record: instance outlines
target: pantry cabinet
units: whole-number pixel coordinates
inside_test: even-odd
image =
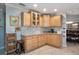
[[[22,15],[22,19],[23,21],[22,22],[23,26],[31,26],[31,14],[27,12],[23,12]]]
[[[62,25],[62,23],[61,16],[51,16],[51,26],[54,27],[61,27]]]
[[[50,15],[43,15],[43,19],[42,17],[43,21],[43,27],[50,27]]]

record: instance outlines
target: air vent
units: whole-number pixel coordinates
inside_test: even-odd
[[[19,5],[24,6],[26,6],[22,3],[19,3]]]

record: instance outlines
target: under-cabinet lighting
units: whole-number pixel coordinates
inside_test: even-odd
[[[71,24],[77,26],[79,24],[75,23],[73,24]]]
[[[68,21],[68,22],[65,23],[67,24],[72,24],[73,22],[72,21]]]

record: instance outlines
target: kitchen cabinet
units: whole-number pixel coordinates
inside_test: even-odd
[[[32,50],[32,39],[31,41],[32,37],[24,37],[24,48],[25,52]]]
[[[37,36],[31,36],[33,37],[28,37],[24,38],[24,42],[25,52],[26,52],[36,49],[38,46],[38,41]]]
[[[52,45],[53,41],[52,43],[52,39],[51,36],[53,35],[47,35],[46,38],[47,39],[47,43],[48,45]]]
[[[22,17],[23,23],[22,21],[23,26],[31,26],[31,14],[28,12],[24,12],[22,13]]]
[[[45,14],[41,15],[39,12],[31,11],[29,12],[24,12],[22,13],[22,17],[23,23],[22,21],[23,25],[24,26],[28,26],[41,27],[61,27],[62,25],[62,23],[61,16],[50,16],[49,14]]]
[[[61,35],[59,34],[42,34],[40,35],[28,36],[24,37],[24,44],[25,52],[28,52],[42,46],[47,44],[48,45],[56,47],[61,47]]]
[[[35,12],[31,11],[31,25],[34,26],[39,26],[40,17],[40,13]]]
[[[45,45],[46,43],[46,41],[44,35],[40,35],[38,41],[38,45],[41,46]]]
[[[57,35],[55,34],[51,36],[52,40],[51,41],[51,45],[57,47],[61,47],[61,35]]]
[[[23,12],[22,15],[22,19],[23,21],[22,22],[23,26],[28,26],[26,27],[31,26],[39,26],[40,21],[39,23],[40,19],[40,13],[34,12],[35,11],[31,11],[27,12]]]
[[[43,27],[44,19],[43,21],[43,16],[40,16],[39,25],[39,27]]]
[[[51,16],[51,27],[61,27],[62,23],[61,16]]]
[[[36,49],[38,46],[38,37],[37,36],[33,36],[32,39],[32,49]]]
[[[7,47],[6,50],[7,50],[7,54],[15,52],[16,48],[16,34],[14,33],[9,33],[5,36],[7,36],[7,45],[6,43]]]
[[[50,27],[50,15],[43,15],[43,19],[42,17],[43,21],[43,27]]]

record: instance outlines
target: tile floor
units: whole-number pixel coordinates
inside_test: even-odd
[[[23,54],[26,55],[79,55],[79,44],[68,44],[68,47],[64,48],[58,48],[52,47],[47,45],[39,48],[35,50],[28,53]]]

